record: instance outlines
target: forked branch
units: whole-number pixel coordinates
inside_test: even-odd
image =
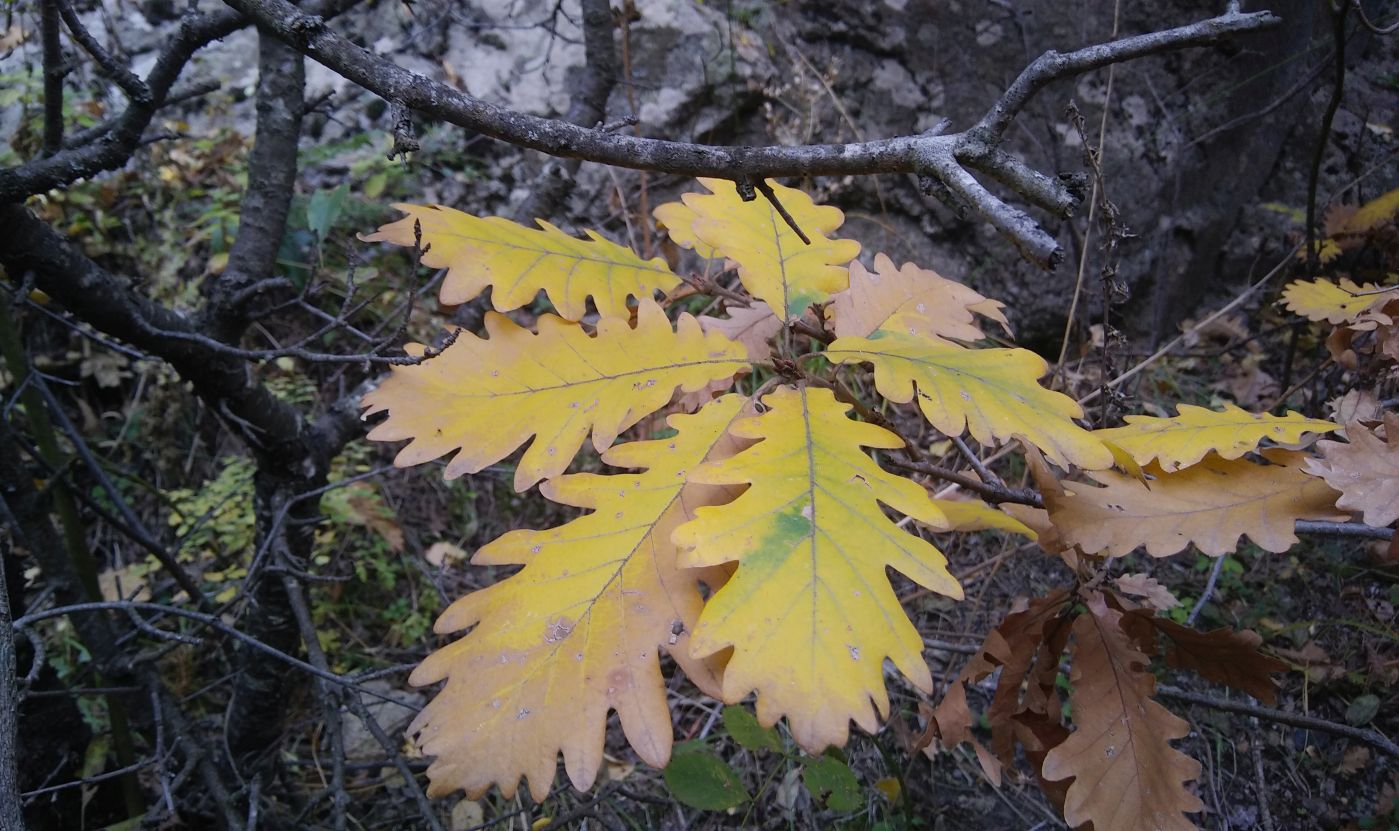
[[[1243,13],[1232,6],[1218,17],[1167,30],[1139,35],[1066,53],[1048,52],[1032,62],[973,127],[954,134],[922,134],[844,144],[757,147],[705,145],[638,137],[514,111],[410,71],[384,57],[368,52],[332,30],[321,17],[309,14],[286,0],[225,0],[231,7],[331,70],[394,103],[515,145],[557,156],[649,171],[754,182],[770,177],[894,173],[915,174],[937,182],[970,205],[1017,247],[1025,258],[1051,269],[1062,255],[1056,240],[1025,212],[1004,202],[981,186],[966,168],[974,168],[1001,180],[1026,199],[1061,215],[1077,204],[1080,197],[1066,182],[1031,170],[1000,150],[1006,129],[1028,102],[1048,84],[1095,69],[1147,55],[1213,43],[1237,34],[1262,30],[1280,22],[1270,11]]]

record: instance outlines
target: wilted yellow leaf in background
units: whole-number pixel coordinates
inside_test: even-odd
[[[467,559],[467,553],[457,545],[447,541],[438,541],[430,546],[424,553],[424,559],[430,564],[439,568],[443,568],[454,565]]]
[[[667,650],[696,685],[710,694],[719,693],[713,667],[690,657],[689,637],[703,602],[698,583],[718,587],[726,577],[722,569],[678,569],[670,533],[699,507],[732,499],[732,489],[691,483],[690,474],[711,454],[727,452],[726,430],[740,414],[746,399],[732,395],[713,402],[695,415],[672,415],[673,438],[624,444],[608,450],[603,459],[614,467],[646,469],[638,474],[574,474],[547,481],[542,489],[551,500],[593,511],[554,530],[513,530],[481,549],[472,562],[479,565],[525,565],[520,573],[456,601],[436,622],[439,633],[477,627],[463,638],[429,656],[410,678],[414,684],[448,681],[411,726],[424,753],[437,757],[428,771],[434,796],[462,788],[474,799],[495,783],[509,799],[524,775],[535,799],[542,802],[552,787],[560,751],[572,783],[581,790],[591,786],[602,764],[608,712],[616,709],[626,738],[639,757],[652,766],[663,767],[670,757],[673,729],[658,658]]]
[[[493,465],[536,436],[515,471],[515,487],[521,491],[566,469],[590,431],[597,451],[605,450],[621,432],[667,404],[677,388],[690,392],[749,368],[744,348],[716,333],[704,333],[692,316],[682,314],[674,331],[664,312],[650,300],[642,302],[635,330],[618,317],[601,320],[594,338],[578,325],[548,314],[540,318],[538,336],[493,312],[486,315],[487,340],[465,333],[440,354],[418,365],[394,367],[391,376],[363,398],[367,416],[387,410],[390,416],[368,433],[370,439],[384,441],[411,439],[394,461],[401,466],[423,463],[457,450],[444,473],[448,479]],[[411,354],[423,355],[423,346],[412,345]]]
[[[738,264],[739,278],[751,295],[767,303],[783,322],[800,315],[812,304],[824,302],[849,285],[845,265],[859,253],[859,242],[826,237],[843,223],[844,214],[836,207],[817,205],[805,192],[769,182],[781,203],[811,242],[803,242],[768,200],[761,196],[744,203],[732,182],[703,178],[699,181],[713,193],[684,193],[681,203],[667,203],[653,211],[658,221],[668,229],[672,240],[705,256],[726,258]]]
[[[478,217],[442,206],[393,205],[409,215],[360,238],[366,242],[383,241],[402,246],[415,246],[415,222],[419,224],[423,249],[421,263],[429,268],[448,268],[439,297],[444,304],[460,304],[472,299],[489,287],[494,308],[504,313],[531,303],[542,289],[563,318],[577,322],[585,316],[589,296],[603,317],[627,317],[627,298],[651,299],[656,290],[667,291],[681,282],[659,257],[644,261],[628,248],[616,244],[591,231],[587,240],[572,237],[540,219],[541,230],[529,228],[501,217]]]
[[[902,446],[900,438],[878,426],[851,420],[829,389],[781,388],[763,398],[767,413],[738,422],[731,431],[737,437],[761,441],[732,458],[707,463],[691,475],[691,482],[752,486],[732,503],[698,510],[697,517],[674,532],[684,566],[715,566],[737,561],[735,576],[707,602],[691,640],[695,655],[706,656],[734,647],[723,677],[723,699],[734,704],[756,690],[758,720],[768,727],[785,714],[795,741],[812,754],[847,741],[850,720],[872,732],[889,706],[882,666],[886,657],[919,689],[931,692],[931,677],[922,655],[922,639],[900,607],[885,571],[889,566],[930,590],[960,599],[962,590],[948,572],[944,556],[926,540],[902,530],[882,512],[881,504],[929,525],[944,521],[921,485],[882,470],[860,447],[891,448]]]
[[[1126,416],[1126,426],[1094,431],[1095,436],[1127,452],[1136,463],[1144,465],[1156,459],[1164,471],[1175,471],[1194,464],[1213,451],[1225,459],[1235,459],[1254,449],[1265,439],[1284,445],[1298,444],[1306,433],[1321,433],[1337,430],[1340,426],[1330,422],[1307,418],[1290,410],[1286,416],[1248,412],[1232,404],[1226,404],[1223,412],[1181,403],[1176,417],[1165,418],[1137,415]]]
[[[450,825],[451,831],[469,831],[480,826],[484,822],[485,816],[484,809],[480,802],[468,799],[461,799],[453,807],[450,814]]]
[[[1082,408],[1067,396],[1041,387],[1037,380],[1049,369],[1044,359],[1025,349],[969,349],[924,337],[895,332],[880,332],[876,338],[842,337],[833,342],[824,353],[834,363],[868,362],[874,364],[876,389],[892,402],[905,403],[915,400],[930,424],[949,436],[960,436],[965,427],[983,445],[1020,435],[1043,450],[1049,458],[1065,468],[1072,463],[1091,470],[1112,466],[1112,454],[1099,440],[1071,420],[1082,416]]]
[[[1363,204],[1348,217],[1342,229],[1342,233],[1353,234],[1364,234],[1385,222],[1395,218],[1399,213],[1399,187]]]
[[[19,22],[14,22],[7,29],[0,33],[0,52],[7,53],[22,44],[29,37],[30,33],[24,29]]]

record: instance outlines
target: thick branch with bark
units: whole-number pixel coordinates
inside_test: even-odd
[[[295,187],[298,149],[304,111],[304,61],[300,53],[276,38],[260,33],[256,133],[248,164],[248,183],[241,202],[238,231],[225,270],[214,285],[212,297],[203,317],[212,336],[231,343],[236,342],[251,319],[266,305],[261,296],[248,290],[272,277]]]
[[[64,128],[63,111],[64,90],[63,83],[66,71],[60,37],[60,18],[58,0],[43,0],[40,4],[40,18],[44,88],[44,124],[43,147],[45,157],[58,152],[62,145]]]
[[[619,70],[614,38],[614,22],[609,0],[581,0],[585,54],[583,77],[566,116],[567,122],[583,127],[597,127],[605,120],[608,100],[616,84]],[[579,159],[552,160],[543,170],[529,196],[516,212],[516,220],[528,224],[534,219],[550,215],[572,189],[574,177],[581,163]]]
[[[12,617],[9,599],[10,593],[5,568],[0,568],[0,831],[20,830],[24,827],[20,806],[17,761],[20,755],[18,741],[17,716],[20,703],[16,664],[15,634],[11,627]],[[0,559],[15,556],[9,551],[8,536],[2,526],[10,524],[0,517]]]
[[[1072,191],[1048,175],[1031,176],[996,153],[1012,120],[1039,91],[1052,82],[1115,63],[1157,53],[1214,43],[1231,36],[1277,25],[1279,19],[1268,12],[1243,13],[1233,7],[1219,17],[1167,30],[1135,36],[1066,53],[1049,52],[1030,64],[977,124],[964,132],[945,135],[916,135],[844,144],[757,147],[705,145],[636,137],[514,111],[414,73],[360,47],[333,31],[325,20],[284,0],[225,0],[231,6],[319,63],[391,102],[509,143],[557,156],[642,170],[752,182],[766,177],[892,173],[911,173],[936,180],[976,209],[1032,261],[1049,268],[1062,256],[1056,241],[1024,212],[1006,204],[980,186],[964,166],[1006,171],[1002,178],[1034,203],[1055,205],[1057,211],[1075,200]]]
[[[129,282],[109,273],[80,253],[63,237],[18,205],[0,205],[0,262],[11,275],[32,274],[35,286],[61,301],[74,314],[104,332],[124,340],[166,360],[249,447],[258,463],[255,490],[258,547],[272,552],[274,563],[292,563],[308,557],[313,543],[317,505],[295,497],[323,482],[332,456],[354,433],[344,407],[335,408],[318,429],[307,423],[298,411],[255,380],[246,361],[200,342],[161,333],[195,333],[195,324],[130,289]],[[253,652],[243,652],[228,724],[229,744],[239,761],[261,760],[272,739],[280,734],[280,718],[269,718],[269,712],[281,713],[286,675],[277,664]],[[283,651],[295,650],[298,640],[293,614],[279,580],[254,581],[246,626],[253,637]]]
[[[131,289],[130,281],[111,274],[83,255],[65,238],[17,204],[0,204],[0,262],[14,280],[32,273],[35,286],[56,298],[78,317],[103,332],[123,340],[167,361],[230,426],[258,454],[285,463],[301,455],[295,451],[312,436],[298,413],[252,377],[246,361],[226,356],[197,342],[158,334],[162,331],[197,334],[194,323]]]

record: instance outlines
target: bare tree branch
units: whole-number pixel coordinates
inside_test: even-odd
[[[334,831],[343,831],[346,827],[346,809],[351,799],[345,788],[345,760],[341,712],[344,692],[342,688],[327,683],[322,679],[317,679],[316,690],[321,702],[326,734],[329,741],[332,770],[330,787]],[[330,673],[328,662],[321,646],[318,633],[301,584],[290,573],[282,576],[282,585],[288,596],[310,663],[321,672]],[[409,774],[408,779],[415,782]]]
[[[1228,712],[1253,716],[1270,721],[1313,730],[1347,738],[1363,743],[1392,757],[1399,757],[1399,744],[1377,732],[1298,713],[1292,713],[1255,704],[1222,699],[1189,691],[1166,685],[1157,685],[1156,692],[1160,697]]]
[[[1141,56],[1217,42],[1229,36],[1273,26],[1280,20],[1268,12],[1243,13],[1233,7],[1218,17],[1172,29],[1140,35],[1067,53],[1048,52],[1032,63],[973,128],[950,135],[917,135],[845,144],[752,147],[703,145],[629,136],[513,111],[414,73],[360,47],[331,30],[324,19],[282,0],[225,0],[232,6],[321,64],[391,102],[507,142],[553,155],[643,170],[751,181],[778,176],[912,173],[937,179],[967,200],[1027,257],[1043,266],[1051,266],[1061,257],[1055,240],[1022,211],[1005,204],[985,190],[963,167],[974,159],[981,170],[1005,163],[994,154],[1012,120],[1037,93],[1054,81]],[[1061,205],[1065,198],[1046,176],[1030,182],[1019,168],[1004,175],[1012,187],[1025,186],[1034,202]]]
[[[284,665],[301,671],[340,687],[355,688],[362,694],[390,702],[396,700],[361,686],[369,675],[340,675],[317,667],[290,654],[270,646],[247,633],[225,623],[217,616],[165,604],[134,601],[95,601],[67,604],[27,614],[11,622],[10,627],[16,631],[26,629],[41,621],[73,614],[75,628],[81,629],[81,620],[92,617],[89,613],[111,611],[152,613],[191,620],[229,637],[250,648],[263,653]]]
[[[618,78],[618,61],[614,40],[614,22],[609,0],[580,0],[585,51],[585,63],[583,77],[565,118],[571,123],[584,127],[594,127],[605,121],[607,103]],[[516,212],[516,219],[523,223],[550,215],[572,189],[574,178],[581,163],[578,159],[554,160],[545,166],[529,196]]]
[[[261,292],[249,291],[272,278],[295,188],[298,149],[304,109],[304,60],[301,54],[280,40],[260,32],[256,133],[248,164],[248,182],[241,202],[238,231],[225,270],[214,285],[210,301],[201,317],[208,330],[217,338],[235,344],[245,328],[267,302]]]
[[[40,0],[40,18],[44,95],[44,122],[43,147],[45,156],[51,156],[59,151],[62,145],[64,127],[63,110],[64,87],[63,82],[66,70],[60,37],[60,17],[57,0]]]
[[[24,827],[19,791],[17,764],[19,753],[17,727],[17,716],[20,703],[16,664],[16,651],[9,598],[10,592],[4,568],[0,568],[0,831],[22,831]],[[0,542],[0,558],[13,556],[4,542]]]
[[[116,507],[125,522],[128,532],[160,562],[162,566],[197,605],[208,610],[213,610],[198,586],[178,561],[175,555],[159,543],[132,509],[97,461],[87,444],[41,376],[35,375],[32,382],[43,398],[55,420],[103,491]]]
[[[130,100],[147,104],[151,102],[151,91],[144,82],[106,50],[86,28],[68,0],[52,0],[73,38],[93,59],[98,65],[101,71],[108,76],[120,87]]]

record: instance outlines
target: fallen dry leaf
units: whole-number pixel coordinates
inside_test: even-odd
[[[1350,390],[1344,395],[1329,402],[1327,407],[1335,421],[1342,424],[1365,421],[1378,421],[1382,419],[1383,409],[1379,400],[1373,393],[1365,390]]]
[[[1372,754],[1368,747],[1360,745],[1353,745],[1345,751],[1341,764],[1337,768],[1337,773],[1348,774],[1354,774],[1368,767],[1372,759]]]

